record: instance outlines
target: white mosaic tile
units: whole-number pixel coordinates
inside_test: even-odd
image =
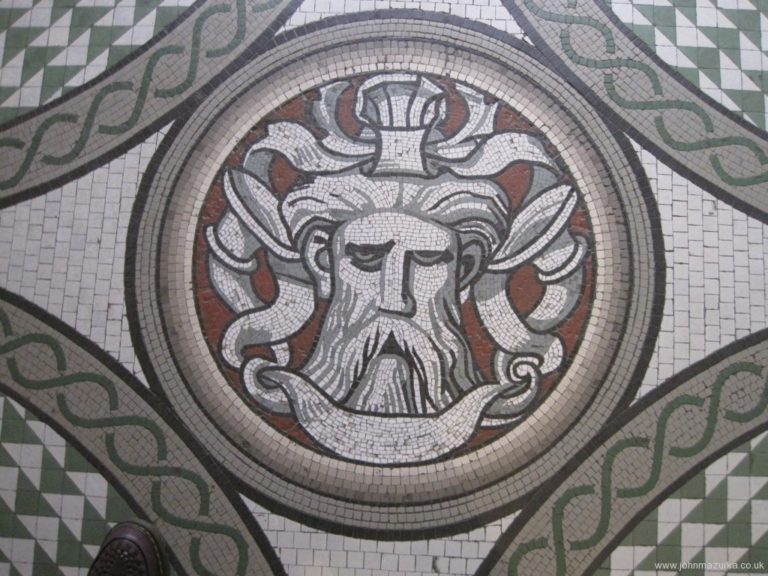
[[[11,249],[0,252],[0,286],[23,296],[84,334],[144,381],[132,344],[125,310],[124,287],[124,270],[127,235],[131,212],[140,181],[148,163],[165,134],[161,131],[109,163],[59,189],[0,211],[0,242]]]
[[[674,374],[731,342],[768,326],[765,303],[768,299],[768,232],[763,224],[726,204],[674,172],[648,152],[637,147],[658,204],[666,258],[666,290],[663,317],[654,354],[637,396],[645,395]]]
[[[431,576],[435,574],[449,574],[453,576],[468,576],[475,573],[480,564],[500,536],[511,524],[518,513],[511,514],[470,531],[450,537],[410,541],[380,541],[356,538],[329,533],[312,528],[271,512],[242,495],[244,501],[276,550],[289,576],[416,576]]]
[[[305,0],[286,23],[283,30],[288,30],[329,17],[345,14],[354,14],[373,10],[408,9],[447,14],[481,22],[521,39],[526,38],[523,31],[499,0],[452,0],[443,2],[426,0]]]

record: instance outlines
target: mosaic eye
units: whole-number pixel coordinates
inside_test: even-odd
[[[351,263],[356,267],[364,271],[371,272],[381,270],[384,259],[391,249],[395,242],[390,241],[388,243],[376,245],[361,245],[350,243],[346,244],[345,251],[346,255],[350,257]]]
[[[526,478],[548,479],[579,442],[580,426],[604,422],[637,383],[632,367],[642,361],[636,350],[648,332],[646,309],[655,297],[649,236],[642,233],[646,209],[632,161],[624,161],[626,148],[608,137],[598,114],[572,115],[573,106],[592,109],[575,91],[522,51],[505,51],[501,75],[498,52],[457,51],[450,56],[457,73],[421,69],[410,45],[388,38],[375,50],[350,53],[350,45],[369,42],[369,29],[351,44],[294,59],[272,79],[245,67],[204,102],[211,114],[190,117],[177,139],[196,143],[200,133],[212,140],[161,163],[146,198],[145,227],[167,214],[148,245],[134,252],[157,257],[156,268],[136,276],[138,298],[151,295],[140,321],[186,328],[155,333],[155,324],[144,326],[152,342],[168,343],[146,352],[161,367],[172,357],[180,378],[163,382],[193,429],[210,426],[219,439],[211,451],[259,491],[262,474],[280,502],[306,501],[301,490],[317,491],[340,506],[308,503],[302,513],[341,525],[376,516],[388,532],[474,520],[479,510],[502,509],[512,490],[522,497],[532,489]],[[466,492],[491,495],[483,506],[458,504]],[[623,338],[597,345],[584,339],[594,333],[621,334]],[[188,307],[166,305],[180,294],[189,294]],[[336,475],[341,466],[356,471],[341,483]],[[440,266],[451,263],[456,269],[454,278]],[[446,478],[437,490],[428,478]],[[426,41],[437,56],[444,48]],[[474,462],[494,462],[477,471]],[[222,161],[210,163],[212,149]]]
[[[444,250],[442,251],[415,251],[411,252],[411,257],[413,261],[422,266],[431,266],[443,263],[450,262],[453,256],[449,250]]]

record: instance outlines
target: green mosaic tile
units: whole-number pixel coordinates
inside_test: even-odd
[[[5,49],[3,57],[3,65],[7,65],[16,56],[22,52],[22,51],[28,44],[30,35],[34,30],[41,34],[45,29],[24,29],[14,28],[6,31],[5,40]]]
[[[98,21],[111,11],[108,7],[75,7],[72,11],[71,25],[73,30],[80,29],[85,30],[90,28]],[[72,35],[70,35],[70,39],[74,39]]]
[[[130,54],[135,48],[128,46],[114,46],[109,50],[108,66],[112,66],[116,64],[122,60]]]
[[[0,574],[7,575],[13,574],[15,576],[21,574],[15,568],[8,558],[0,551]]]
[[[9,27],[22,17],[27,11],[26,9],[22,8],[16,8],[0,7],[0,24],[4,27]]]
[[[768,533],[763,538],[759,539],[754,545],[750,546],[746,552],[736,561],[740,564],[749,564],[751,567],[762,563],[766,568],[761,571],[762,572],[768,571],[768,554],[766,554],[766,550],[768,550]],[[736,574],[742,574],[755,573],[752,569],[736,569],[730,572]]]
[[[35,543],[34,548],[34,559],[32,576],[56,576],[60,575],[64,576],[64,573],[60,570],[58,565],[55,560],[51,558],[39,544]]]
[[[31,9],[0,7],[0,50],[2,65],[16,67],[21,73],[5,71],[4,86],[0,87],[0,123],[9,120],[57,97],[83,82],[82,72],[88,68],[88,78],[92,77],[123,59],[177,17],[192,4],[192,0],[147,0],[133,3],[125,2],[95,6],[85,2],[76,4],[71,0],[54,0],[50,2],[35,2]],[[33,10],[36,16],[35,23],[44,22],[46,26],[23,26]],[[43,82],[37,75],[43,70]]]
[[[0,500],[0,517],[4,520],[0,525],[0,538],[6,539],[9,538],[31,538],[31,536],[27,530],[13,510],[5,504],[5,502]]]
[[[680,529],[676,529],[676,538],[673,538],[668,544],[666,542],[656,547],[655,552],[640,562],[636,569],[645,570],[654,570],[656,563],[680,563]]]
[[[765,457],[759,453],[754,452],[746,456],[748,457],[736,467],[732,473],[733,475],[746,476],[768,476],[768,465],[765,460]]]
[[[751,36],[751,40],[759,42],[760,36],[760,19],[756,18],[754,12],[747,10],[738,10],[725,7],[720,10],[737,26],[737,28],[741,31]],[[765,12],[768,8],[768,3],[761,9],[757,3],[755,3],[755,10]]]
[[[756,495],[752,498],[754,499],[763,500],[768,500],[768,485],[766,485],[758,491]]]
[[[708,498],[702,502],[703,514],[703,522],[710,524],[721,524],[728,521],[727,514],[727,500]]]
[[[83,552],[80,539],[73,534],[66,525],[62,523],[59,527],[58,538],[59,547],[63,550],[58,555],[57,559],[62,565],[73,566],[77,566],[84,565]]]
[[[706,497],[706,480],[704,474],[697,474],[679,489],[670,496],[672,498],[677,498],[700,499]]]
[[[155,16],[155,23],[156,29],[160,29],[166,26],[175,20],[179,15],[179,9],[175,7],[159,6]]]
[[[671,548],[672,549],[679,550],[681,543],[681,537],[682,535],[680,527],[677,527],[671,532],[659,543],[658,548],[661,549]],[[668,552],[662,549],[662,553],[666,553]]]
[[[45,69],[41,91],[41,101],[47,100],[62,88],[60,87],[77,74],[78,69],[73,67],[49,67]]]
[[[726,535],[726,542],[725,546],[730,547],[750,547],[752,543],[751,516],[751,507],[748,503],[747,506],[730,519],[725,531]]]
[[[638,546],[655,546],[658,541],[658,537],[657,522],[655,518],[650,518],[649,518],[640,522],[632,534],[633,543]]]
[[[135,515],[122,497],[121,498],[114,488],[110,486],[108,489],[108,493],[106,509],[106,517],[111,522],[117,522],[136,517]]]
[[[650,48],[658,51],[663,59],[679,55],[676,61],[668,61],[689,81],[705,90],[708,94],[761,128],[766,126],[765,94],[768,88],[763,70],[766,64],[760,17],[768,14],[768,3],[764,0],[734,3],[685,0],[643,0],[631,3],[632,9],[623,11],[625,22]],[[627,2],[614,0],[613,4],[625,6]],[[626,18],[631,11],[633,19]]]
[[[15,486],[0,486],[0,574],[13,574],[16,569],[22,574],[37,574],[48,576],[66,573],[66,569],[87,569],[105,534],[113,523],[136,517],[123,499],[98,473],[79,452],[59,438],[47,446],[43,445],[43,438],[52,438],[51,431],[17,404],[0,395],[0,467],[14,473],[3,478],[15,477]],[[22,565],[15,566],[11,559],[14,542],[20,542],[30,550]],[[107,487],[103,492],[88,493],[95,480]],[[51,529],[56,539],[51,539]]]
[[[681,562],[698,563],[707,562],[706,554],[707,550],[730,554],[729,558],[732,562],[736,554],[744,562],[754,562],[768,559],[768,526],[759,520],[753,502],[768,500],[768,482],[763,483],[763,475],[752,471],[760,471],[766,460],[765,452],[768,448],[768,435],[762,435],[756,439],[738,446],[726,458],[730,464],[713,464],[710,473],[706,470],[697,474],[672,494],[669,499],[679,499],[684,513],[678,526],[658,543],[658,536],[662,525],[658,510],[654,510],[640,522],[624,540],[621,546],[635,546],[636,572],[643,575],[657,573],[656,563],[666,562],[677,563]],[[684,556],[686,542],[681,538],[685,530],[695,533],[698,528],[704,536],[704,547],[690,558]],[[686,575],[705,574],[702,570],[689,569],[681,573]],[[747,483],[742,482],[729,483],[729,479],[755,478]],[[607,570],[611,567],[610,558],[603,563],[602,568]],[[639,552],[647,550],[649,546],[655,548],[644,556]],[[755,494],[751,497],[744,489],[745,485]],[[615,576],[625,573],[615,569],[611,574]],[[694,503],[685,507],[684,502]],[[731,468],[727,474],[722,471]]]
[[[25,50],[23,71],[21,77],[22,83],[25,83],[44,68],[47,62],[49,57],[48,53],[49,51],[47,47],[29,47]]]
[[[15,461],[11,457],[1,444],[0,446],[0,466],[11,467],[15,467],[16,465]]]
[[[23,441],[26,427],[23,421],[9,421],[4,424],[0,438],[1,442],[19,443]]]
[[[25,474],[21,473],[19,476],[16,488],[17,494],[16,505],[14,510],[16,514],[31,515],[53,517],[58,515],[57,511],[44,499],[39,491],[29,480]]]
[[[69,471],[89,472],[93,470],[93,469],[89,462],[76,450],[68,450],[66,454],[66,460],[65,458],[64,468]]]

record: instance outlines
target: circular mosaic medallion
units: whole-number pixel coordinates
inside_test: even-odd
[[[300,94],[266,116],[233,148],[221,177],[215,179],[200,211],[196,242],[194,287],[202,331],[228,382],[274,427],[322,453],[370,464],[409,464],[426,462],[483,444],[535,412],[561,379],[581,339],[592,300],[593,241],[588,214],[567,168],[558,164],[559,152],[531,122],[496,98],[444,77],[389,71],[336,80]]]
[[[648,217],[636,174],[621,147],[589,107],[568,86],[525,53],[484,37],[485,48],[471,47],[472,34],[447,27],[438,42],[426,24],[399,21],[372,28],[351,24],[313,33],[314,38],[291,42],[248,64],[215,90],[178,132],[147,182],[136,247],[135,302],[148,356],[168,398],[193,431],[244,487],[282,506],[323,521],[379,532],[444,528],[505,510],[547,478],[597,431],[632,389],[654,303],[654,259]],[[409,30],[409,40],[388,40],[393,26]],[[314,47],[297,60],[302,45]]]

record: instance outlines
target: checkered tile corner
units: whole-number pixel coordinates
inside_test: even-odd
[[[768,433],[764,433],[738,447],[709,466],[686,483],[639,523],[604,563],[596,576],[655,576],[661,574],[679,574],[679,568],[687,566],[710,566],[712,570],[684,571],[685,574],[723,574],[726,566],[742,566],[727,572],[732,574],[747,573],[768,573],[768,567],[761,570],[755,567],[761,562],[768,564]]]
[[[124,500],[73,446],[11,399],[0,395],[0,574],[12,576],[72,576],[85,574],[99,547],[105,533],[113,523],[134,517]]]
[[[768,67],[768,4],[763,0],[612,0],[611,6],[617,16],[653,49],[662,60],[671,65],[696,86],[730,110],[743,112],[744,117],[759,127],[766,128],[766,114],[768,110],[768,76],[764,72]]]
[[[32,109],[89,80],[119,61],[150,38],[187,8],[193,0],[10,0],[0,4],[0,122]],[[762,71],[768,67],[768,4],[760,0],[611,0],[613,11],[663,59],[702,90],[730,109],[743,112],[746,119],[765,129],[768,107],[768,77]],[[295,20],[318,19],[321,15],[310,0],[299,8]],[[459,15],[476,16],[472,10],[481,8],[459,2]],[[513,22],[510,17],[500,23]]]
[[[151,38],[192,4],[193,0],[7,0],[0,4],[0,123],[35,108],[88,81],[119,61]]]

